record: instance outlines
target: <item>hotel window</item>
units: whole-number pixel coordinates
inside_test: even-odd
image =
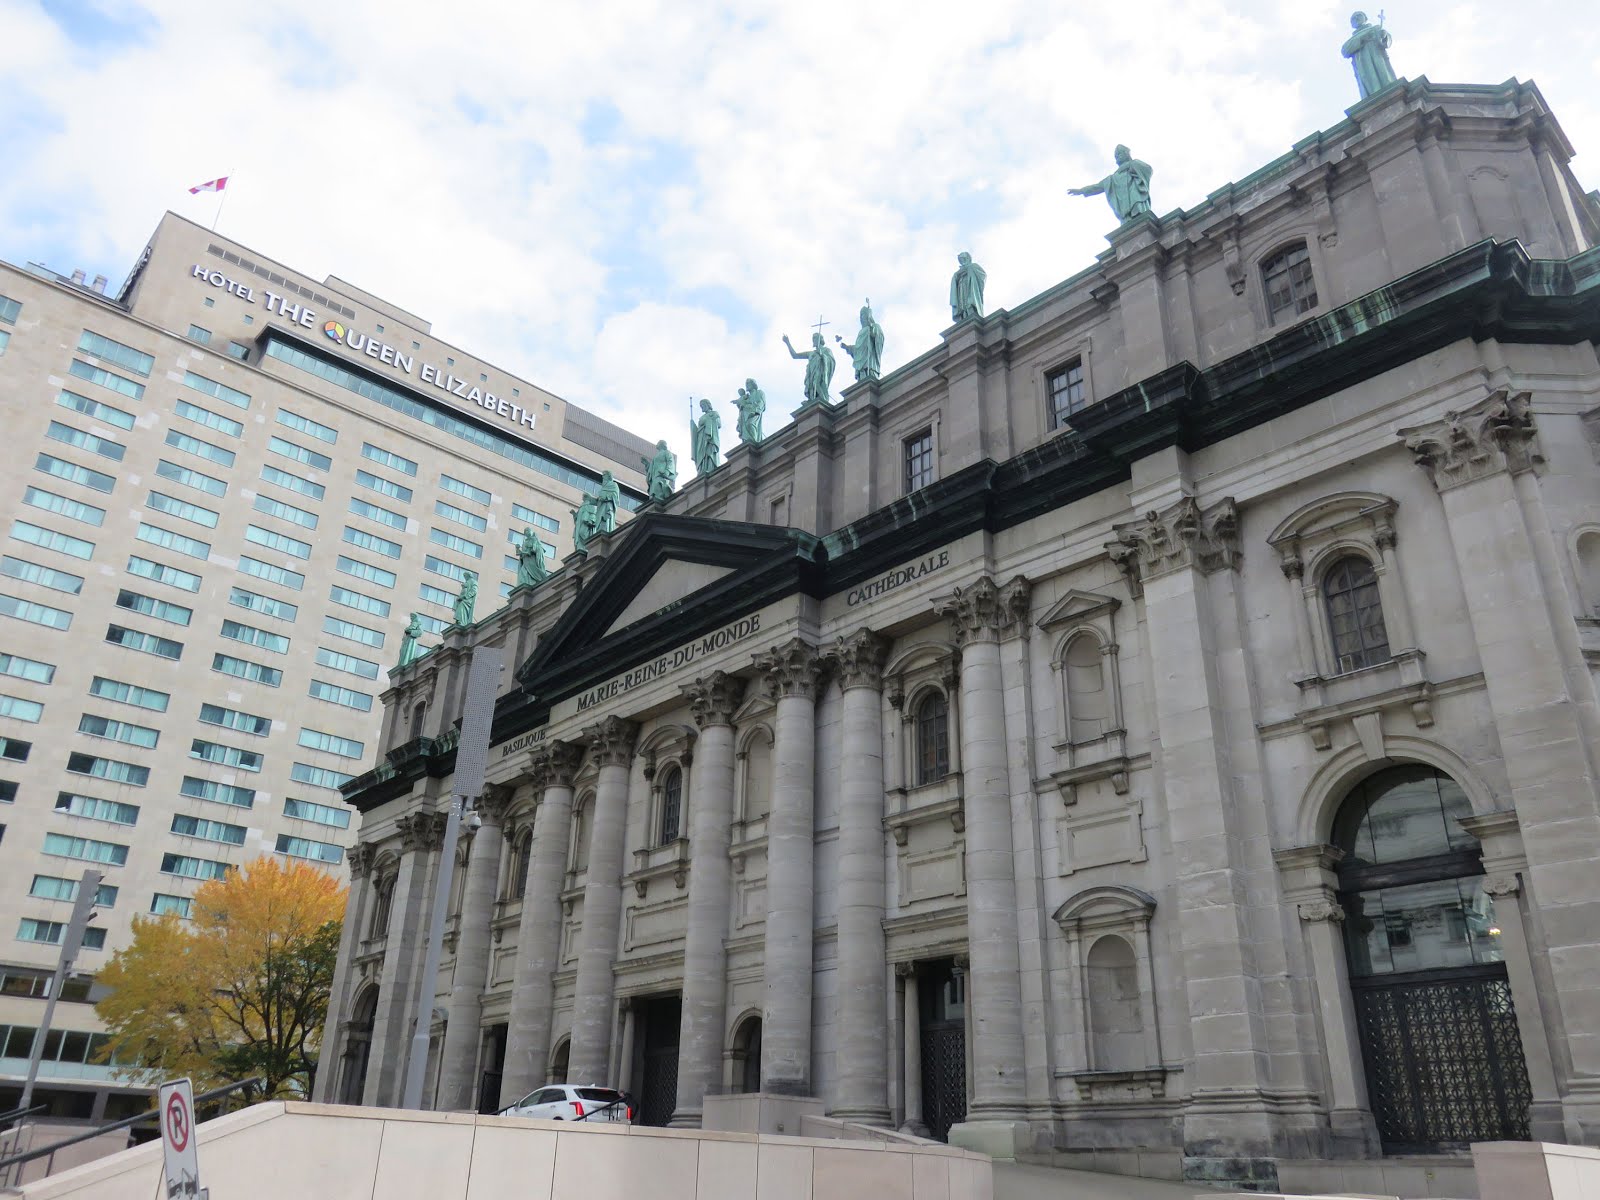
[[[903,453],[905,492],[910,494],[934,482],[934,466],[933,433],[930,427],[904,440]]]
[[[1371,563],[1361,555],[1346,555],[1333,563],[1323,576],[1322,591],[1331,633],[1334,657],[1340,673],[1358,670],[1390,660],[1391,656],[1379,593],[1377,578]]]
[[[260,772],[264,759],[262,754],[202,739],[193,739],[188,757],[250,772]]]
[[[483,549],[481,544],[436,528],[430,528],[429,541],[433,543],[478,559],[483,558]]]
[[[679,838],[681,826],[683,777],[680,768],[672,767],[667,770],[662,785],[662,796],[659,845],[665,845]]]
[[[312,548],[311,544],[275,531],[251,524],[247,526],[245,536],[247,541],[302,559],[309,559]]]
[[[67,772],[105,779],[137,787],[143,787],[148,784],[149,768],[125,762],[75,752],[68,755]]]
[[[361,449],[362,456],[383,466],[400,471],[409,476],[416,477],[419,464],[403,456],[365,442]]]
[[[88,330],[84,330],[76,349],[93,356],[126,368],[144,377],[149,377],[155,361],[152,356]]]
[[[393,572],[344,556],[338,556],[335,569],[355,578],[387,588],[395,587],[397,577]]]
[[[14,325],[16,318],[20,314],[21,302],[6,296],[0,295],[0,322]]]
[[[441,474],[440,485],[445,490],[461,496],[483,505],[488,505],[491,501],[491,493],[447,474]]]
[[[220,516],[216,511],[161,493],[152,491],[147,498],[147,507],[155,511],[195,523],[207,528],[216,528]]]
[[[126,447],[110,439],[102,438],[52,420],[45,431],[47,437],[119,462],[125,457]]]
[[[238,587],[233,587],[230,592],[229,603],[264,615],[288,622],[292,622],[297,618],[298,609],[296,605]]]
[[[118,866],[125,865],[129,848],[125,845],[52,833],[46,835],[42,852],[48,855],[85,861],[105,863]]]
[[[306,529],[316,530],[319,518],[316,514],[285,502],[263,495],[257,495],[252,504],[256,511],[268,516],[284,520]]]
[[[246,827],[234,824],[179,814],[172,817],[170,830],[175,834],[230,845],[242,845],[246,835]]]
[[[164,459],[158,461],[155,474],[159,477],[184,486],[190,487],[212,496],[221,497],[226,494],[227,484],[220,480],[190,468],[184,467]]]
[[[59,945],[65,933],[66,923],[48,921],[31,918],[22,918],[17,937],[20,941]],[[82,946],[88,949],[98,950],[104,947],[106,931],[103,927],[91,927],[84,930]]]
[[[355,479],[357,484],[389,497],[408,503],[413,497],[412,489],[375,475],[365,470],[357,470]]]
[[[213,397],[241,409],[248,409],[251,398],[248,394],[192,372],[186,372],[184,379],[185,386]]]
[[[200,722],[234,730],[255,736],[267,736],[270,732],[272,723],[270,718],[224,707],[209,703],[202,703],[199,714]]]
[[[302,590],[306,577],[300,573],[246,556],[241,556],[239,560],[239,571],[255,577],[296,590]]]
[[[459,507],[442,500],[436,500],[435,509],[436,514],[464,525],[476,531],[482,532],[487,530],[487,518],[482,515],[470,512]]]
[[[325,616],[323,620],[323,630],[334,636],[351,640],[376,648],[382,648],[386,636],[380,631],[332,616]]]
[[[368,679],[377,679],[381,667],[375,662],[323,647],[319,647],[316,658],[317,664]]]
[[[351,498],[349,502],[349,511],[353,514],[402,531],[406,528],[407,519],[404,515],[357,498]]]
[[[525,522],[553,533],[559,533],[561,527],[560,521],[519,504],[513,503],[511,510],[512,516],[515,520]]]
[[[0,653],[0,673],[32,682],[48,685],[53,681],[56,668],[51,664],[8,653]]]
[[[174,915],[182,919],[190,919],[193,899],[162,893],[153,893],[149,913],[157,916]]]
[[[136,824],[140,810],[137,806],[98,798],[62,792],[58,794],[54,807],[55,811],[83,818],[131,827]]]
[[[319,501],[325,497],[325,486],[270,465],[264,465],[261,474],[261,480]]]
[[[343,526],[343,540],[352,545],[397,559],[401,556],[402,548],[400,544],[371,533],[348,526]]]
[[[193,610],[187,607],[151,597],[122,588],[117,595],[116,603],[118,607],[179,625],[186,626],[190,624]]]
[[[294,413],[288,410],[280,409],[275,414],[276,422],[331,444],[336,443],[338,434],[335,429]]]
[[[348,773],[313,766],[297,762],[291,766],[291,779],[297,782],[336,791],[355,777]]]
[[[202,540],[188,537],[160,527],[141,522],[136,531],[136,536],[139,540],[203,560],[208,560],[211,547],[209,543]]]
[[[17,519],[11,528],[10,537],[21,542],[86,560],[91,559],[94,551],[94,543],[31,524]]]
[[[81,714],[78,732],[87,736],[110,740],[145,748],[155,748],[159,740],[159,731],[153,728],[106,718],[97,715],[85,713]]]
[[[278,687],[281,682],[282,674],[281,670],[219,653],[213,655],[212,670],[224,674],[273,687]]]
[[[238,360],[243,361],[247,361],[249,354],[249,347],[236,341],[229,341],[226,349],[228,354]]]
[[[67,572],[50,568],[8,555],[2,555],[0,559],[0,575],[18,579],[72,595],[80,595],[84,582],[83,577]]]
[[[24,490],[23,503],[41,510],[98,527],[103,525],[106,510],[31,485]]]
[[[1081,359],[1075,359],[1064,366],[1049,373],[1046,377],[1049,394],[1051,430],[1066,428],[1068,417],[1086,406],[1086,398]]]
[[[142,400],[146,386],[99,367],[74,359],[69,368],[70,375],[136,400]]]
[[[1262,263],[1261,270],[1269,322],[1276,323],[1280,317],[1294,317],[1310,311],[1316,307],[1318,302],[1311,262],[1306,243],[1301,241],[1275,254]]]
[[[915,711],[915,738],[917,762],[916,782],[919,786],[943,780],[949,772],[948,702],[943,692],[930,691],[920,700]]]
[[[353,689],[346,688],[319,680],[312,680],[307,693],[313,698],[363,712],[370,712],[373,701],[371,696]],[[353,662],[362,662],[349,656],[336,656]]]
[[[424,601],[448,608],[453,607],[455,597],[450,593],[442,589],[424,583],[420,585],[419,596]]]
[[[129,412],[80,395],[73,392],[64,390],[58,394],[57,405],[125,430],[131,430],[135,423],[135,417]]]
[[[287,797],[284,801],[284,816],[342,829],[348,828],[351,819],[349,810]]]
[[[26,762],[31,752],[32,742],[0,736],[0,758],[15,762]],[[12,800],[15,796],[15,785],[12,785]]]
[[[185,336],[190,340],[200,344],[209,344],[212,336],[212,331],[191,323]]]
[[[8,718],[27,723],[38,723],[44,711],[44,705],[38,702],[8,695],[0,694],[0,717]]]
[[[224,619],[221,624],[220,636],[226,639],[237,641],[278,654],[284,654],[288,652],[291,640],[285,636],[229,619]]]
[[[34,875],[28,895],[49,900],[72,901],[76,899],[80,880],[44,875]],[[96,890],[94,903],[101,908],[114,908],[119,891],[117,886],[102,883]]]
[[[89,695],[115,702],[128,704],[155,712],[167,712],[171,694],[95,675],[89,689]]]
[[[243,427],[241,423],[184,400],[179,399],[174,406],[177,415],[206,427],[233,437],[242,437]]]
[[[88,487],[110,495],[115,485],[114,477],[41,452],[35,460],[35,470],[65,481]]]
[[[343,858],[343,850],[339,846],[311,839],[279,834],[276,840],[275,851],[288,856],[328,863],[340,863]]]
[[[198,575],[147,559],[131,555],[127,568],[129,573],[191,592],[198,592],[202,580]]]
[[[0,616],[7,616],[43,626],[63,630],[69,629],[72,621],[72,613],[7,595],[0,594]]]
[[[191,454],[224,467],[232,467],[236,459],[234,452],[174,430],[168,430],[164,444]]]
[[[277,436],[269,438],[269,451],[319,470],[329,470],[332,464],[331,458]]]
[[[182,795],[248,809],[253,807],[256,792],[251,789],[205,780],[190,776],[184,776],[180,790]]]
[[[334,584],[330,590],[330,600],[336,604],[349,607],[382,618],[389,617],[391,609],[389,602]]]
[[[104,640],[108,643],[172,660],[181,658],[183,644],[144,632],[112,624],[108,627]]]
[[[328,732],[302,727],[299,734],[298,743],[301,747],[333,754],[343,758],[359,759],[364,756],[364,745],[361,741],[342,737]]]
[[[231,864],[171,853],[163,854],[160,872],[186,878],[196,878],[216,880],[225,879],[232,869]]]

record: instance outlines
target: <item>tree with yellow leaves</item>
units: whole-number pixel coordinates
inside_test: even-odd
[[[110,1035],[107,1052],[130,1073],[153,1069],[168,1077],[191,1075],[198,1092],[257,1075],[264,1080],[266,1097],[306,1097],[310,1092],[336,964],[346,890],[327,874],[309,865],[263,856],[220,879],[204,883],[194,895],[190,922],[173,915],[135,918],[133,943],[115,955],[97,977],[110,993],[95,1006]]]

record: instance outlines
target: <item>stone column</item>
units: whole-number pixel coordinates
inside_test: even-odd
[[[630,773],[639,726],[614,715],[585,730],[583,735],[599,771],[589,853],[576,984],[569,1075],[570,1081],[607,1086],[614,1001],[614,966],[622,901],[621,882]]]
[[[717,1087],[721,1068],[726,1000],[726,936],[728,931],[731,866],[728,854],[734,810],[735,769],[733,715],[744,694],[745,681],[717,670],[682,688],[700,730],[688,803],[689,852],[688,915],[684,957],[677,1093],[671,1126],[699,1127],[704,1096]]]
[[[462,896],[446,1029],[442,1049],[439,1081],[435,1107],[441,1111],[475,1111],[477,1104],[476,1066],[481,1037],[481,999],[487,987],[492,913],[502,854],[502,826],[514,788],[488,784],[475,805],[482,825],[472,834]]]
[[[904,1049],[903,1070],[905,1105],[905,1118],[900,1132],[922,1137],[928,1136],[928,1130],[922,1119],[923,1103],[920,1052],[920,1007],[917,977],[914,962],[895,963],[895,970],[903,982],[903,1045]]]
[[[377,856],[376,847],[369,843],[358,843],[350,852],[351,881],[342,928],[334,979],[321,1041],[312,1099],[328,1103],[336,1093],[338,1069],[344,1049],[344,1040],[341,1031],[354,990],[352,986],[352,965],[359,948],[372,892],[370,873]]]
[[[951,1142],[1009,1160],[1026,1144],[1026,1093],[1016,889],[1000,642],[1027,613],[1025,588],[1000,587],[986,576],[956,591],[934,610],[950,620],[961,652],[960,722],[966,849],[969,973],[968,1002],[974,1013],[971,1059],[974,1083],[965,1121],[951,1129]]]
[[[393,897],[371,1044],[371,1054],[362,1103],[369,1106],[390,1106],[400,1101],[413,1024],[417,1014],[416,943],[425,938],[429,907],[430,858],[441,848],[446,814],[423,810],[397,819],[402,851]],[[425,997],[430,1023],[432,994]]]
[[[884,782],[882,710],[882,673],[888,650],[887,640],[864,628],[838,640],[832,656],[843,689],[837,938],[837,1081],[831,1115],[842,1119],[880,1125],[889,1124],[885,974],[886,947],[882,923],[885,915]]]
[[[554,740],[531,755],[528,773],[535,788],[543,788],[535,815],[528,879],[519,920],[518,956],[508,1024],[508,1040],[501,1095],[516,1101],[547,1081],[553,996],[553,977],[558,967],[563,916],[559,898],[567,864],[575,774],[583,756],[581,746]]]
[[[764,934],[764,1011],[762,1037],[762,1091],[802,1097],[811,1095],[811,1060],[814,912],[813,907],[815,700],[822,669],[815,647],[797,638],[754,658],[776,700],[772,801],[768,827],[767,909]]]
[[[621,1047],[615,1085],[617,1090],[626,1092],[630,1091],[631,1086],[638,1008],[630,997],[624,996],[618,1001],[622,1017]]]

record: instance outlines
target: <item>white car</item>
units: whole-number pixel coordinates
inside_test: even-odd
[[[515,1104],[503,1110],[500,1114],[561,1121],[586,1121],[631,1123],[633,1113],[632,1106],[624,1096],[616,1090],[590,1085],[563,1084],[546,1086],[531,1093]]]

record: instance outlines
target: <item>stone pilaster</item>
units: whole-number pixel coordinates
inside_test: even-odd
[[[882,923],[885,915],[883,708],[883,671],[889,647],[885,637],[863,628],[837,641],[831,657],[843,691],[837,938],[837,1081],[831,1114],[839,1118],[881,1125],[889,1122],[887,1063],[885,940]]]
[[[352,997],[352,963],[360,943],[372,892],[371,871],[376,862],[377,850],[373,844],[363,842],[356,845],[349,853],[351,877],[334,976],[320,1047],[316,1075],[312,1094],[315,1101],[326,1102],[336,1094],[338,1068],[343,1048],[338,1032]]]
[[[762,1088],[767,1093],[810,1095],[813,980],[813,921],[815,701],[823,666],[815,648],[799,637],[755,657],[754,662],[776,704],[772,799],[768,828],[767,910],[764,934],[764,1013],[762,1035]]]
[[[1187,496],[1164,510],[1148,512],[1141,520],[1113,526],[1119,540],[1107,544],[1107,552],[1125,575],[1135,596],[1139,596],[1147,582],[1186,568],[1208,574],[1216,570],[1237,568],[1239,557],[1236,510],[1233,498],[1226,498],[1203,510],[1193,498]]]
[[[502,1084],[502,1103],[514,1102],[547,1081],[554,977],[558,964],[562,917],[559,898],[567,863],[575,776],[582,759],[582,746],[553,740],[531,756],[527,776],[534,787],[542,791],[535,813],[528,881],[524,892],[518,930],[518,955],[508,1025],[508,1040]]]
[[[895,972],[902,982],[902,1062],[904,1097],[904,1119],[901,1126],[901,1132],[925,1138],[929,1132],[923,1120],[923,1085],[921,1067],[921,1054],[920,1001],[915,962],[901,962],[895,964]]]
[[[719,1083],[726,1004],[726,938],[729,916],[731,866],[728,853],[734,809],[735,773],[733,714],[743,697],[746,681],[717,670],[682,688],[700,731],[688,801],[690,865],[676,1105],[670,1124],[677,1126],[699,1126],[704,1096]]]
[[[501,831],[514,788],[489,784],[474,806],[482,825],[472,834],[461,903],[446,1030],[441,1050],[439,1082],[434,1106],[441,1111],[476,1110],[476,1067],[481,1035],[481,1004],[488,981],[490,926],[502,851]]]
[[[575,997],[569,1079],[607,1085],[614,997],[614,966],[622,901],[621,884],[630,773],[638,734],[636,723],[613,716],[585,729],[583,737],[599,770],[590,843]]]

